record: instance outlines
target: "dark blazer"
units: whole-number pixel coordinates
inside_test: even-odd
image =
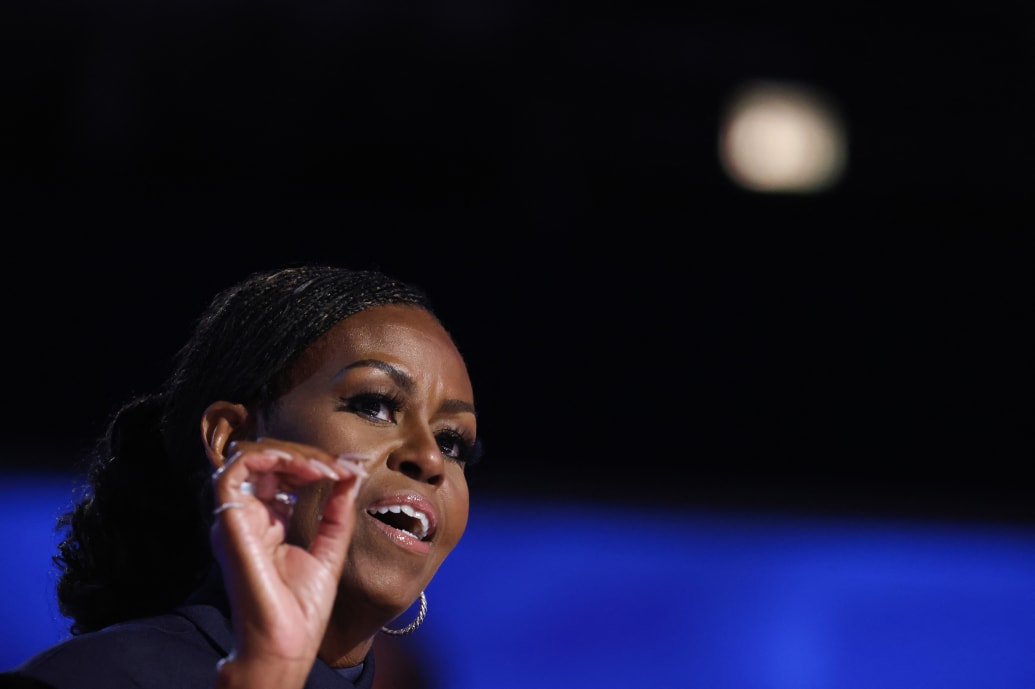
[[[94,632],[72,637],[40,652],[12,670],[20,677],[34,679],[56,689],[210,689],[215,686],[217,662],[232,649],[232,634],[225,596],[210,583],[183,606],[171,613],[117,624]],[[350,680],[317,658],[305,685],[306,689],[372,689],[374,664],[372,653],[367,656],[358,678]]]

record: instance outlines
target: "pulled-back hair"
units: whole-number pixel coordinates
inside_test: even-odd
[[[379,272],[326,266],[300,266],[255,273],[216,295],[196,323],[191,337],[177,353],[172,373],[155,393],[133,398],[113,415],[91,458],[84,495],[57,523],[63,537],[54,560],[61,570],[57,590],[60,612],[72,620],[70,631],[78,635],[128,619],[167,611],[184,600],[208,573],[213,561],[209,541],[212,508],[211,471],[199,431],[202,413],[214,401],[223,399],[267,410],[285,390],[290,367],[308,346],[346,317],[372,307],[389,304],[411,304],[433,312],[425,292]]]

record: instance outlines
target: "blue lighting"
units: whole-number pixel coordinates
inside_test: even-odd
[[[611,686],[747,689],[918,689],[1030,689],[1035,686],[1035,534],[1028,528],[988,525],[753,515],[482,498],[475,497],[467,534],[430,586],[428,620],[420,632],[404,641],[429,661],[440,685],[458,689],[506,689],[534,684],[542,689]],[[11,555],[0,580],[8,594],[3,613],[4,644],[0,644],[0,670],[12,665],[66,633],[53,599],[53,521],[70,499],[70,477],[5,477],[0,492],[0,531]]]

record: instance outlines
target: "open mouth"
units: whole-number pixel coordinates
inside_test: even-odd
[[[430,540],[429,525],[429,520],[426,514],[408,505],[393,505],[370,508],[367,511],[370,515],[394,529],[405,532],[418,540],[425,541]]]

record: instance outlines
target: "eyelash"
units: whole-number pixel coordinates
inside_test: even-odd
[[[471,466],[479,461],[482,455],[482,445],[479,439],[472,439],[466,431],[450,428],[435,433],[436,439],[444,455],[467,466]],[[372,407],[387,407],[393,417],[404,408],[404,399],[399,394],[371,393],[362,393],[353,396],[339,398],[344,410],[360,415],[372,421],[384,423],[383,419],[377,418],[378,414],[369,412]],[[449,454],[456,446],[456,456]]]

